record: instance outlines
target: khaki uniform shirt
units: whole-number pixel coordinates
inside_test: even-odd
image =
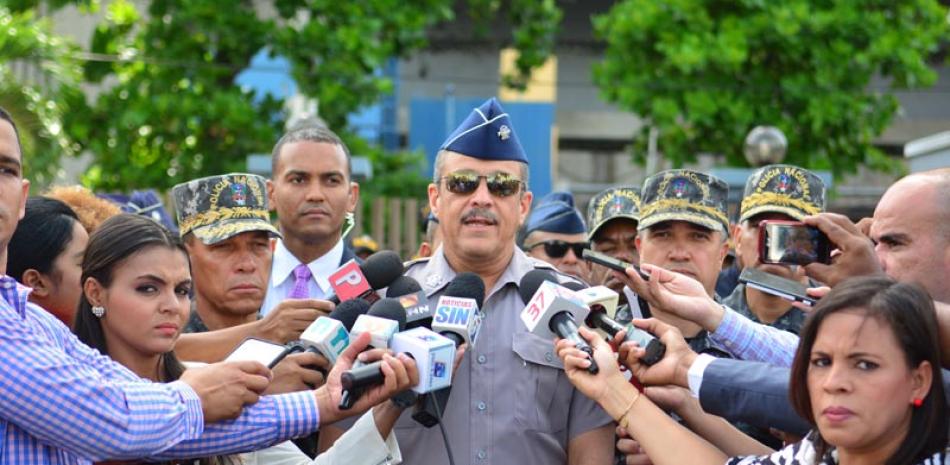
[[[552,341],[529,333],[519,317],[524,305],[518,292],[518,285],[525,274],[536,268],[551,269],[562,282],[571,280],[546,263],[531,258],[515,248],[513,258],[493,289],[487,290],[483,308],[483,320],[475,346],[468,349],[454,378],[450,398],[442,419],[457,465],[543,464],[566,464],[568,441],[583,433],[607,425],[612,420],[596,403],[575,389],[568,380]],[[402,449],[405,463],[414,465],[447,464],[448,460],[439,427],[426,428],[412,420],[410,407],[395,425],[396,436]],[[431,258],[409,263],[406,274],[420,282],[432,306],[456,274],[448,264],[440,247]]]

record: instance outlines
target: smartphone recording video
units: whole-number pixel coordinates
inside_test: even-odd
[[[764,263],[794,265],[807,265],[811,263],[830,263],[830,255],[832,246],[826,235],[816,228],[798,222],[788,221],[765,220],[759,224],[759,247],[760,261]]]

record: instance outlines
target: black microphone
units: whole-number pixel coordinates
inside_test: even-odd
[[[482,318],[480,309],[484,301],[485,291],[484,281],[475,273],[465,272],[457,275],[448,285],[438,301],[431,326],[432,330],[453,340],[459,346],[465,343],[474,345]]]
[[[640,361],[650,367],[661,360],[665,354],[666,348],[664,343],[649,333],[631,324],[625,327],[614,320],[608,315],[612,312],[604,306],[603,302],[611,302],[615,308],[619,296],[613,291],[603,286],[588,288],[579,283],[570,282],[563,285],[566,287],[577,292],[589,307],[591,311],[585,320],[585,324],[589,327],[601,330],[612,338],[621,331],[626,331],[625,341],[635,342],[647,351]]]
[[[414,278],[407,276],[400,276],[387,288],[386,293],[387,297],[391,297],[399,299],[406,313],[406,324],[405,329],[412,329],[418,327],[430,328],[432,319],[432,311],[429,306],[427,297],[420,284]]]
[[[423,290],[419,282],[410,276],[403,275],[398,277],[390,283],[387,289],[387,297],[399,297],[417,292]]]
[[[340,321],[348,332],[352,329],[356,321],[360,315],[367,314],[371,306],[369,302],[361,299],[356,299],[345,301],[336,306],[334,310],[328,316]]]
[[[343,301],[359,298],[366,300],[372,303],[380,298],[375,291],[387,287],[404,273],[403,260],[393,251],[384,250],[376,253],[367,258],[363,264],[357,264],[355,260],[351,260],[343,265],[328,277],[333,293],[326,299],[337,304]]]
[[[404,329],[406,321],[404,309],[397,299],[385,298],[379,300],[372,305],[366,315],[360,315],[354,324],[351,333],[351,339],[358,337],[362,332],[369,332],[372,336],[371,347],[388,348],[390,340],[394,334]],[[350,409],[361,394],[362,387],[366,386],[369,378],[381,375],[379,364],[373,369],[366,369],[366,367],[374,364],[364,364],[357,359],[350,371],[342,373],[341,382],[344,388],[340,404],[341,409]]]
[[[465,272],[457,275],[448,285],[438,301],[432,320],[432,330],[454,341],[457,347],[464,343],[474,348],[482,319],[480,309],[484,301],[485,289],[484,281],[475,273]],[[450,386],[445,388],[427,393],[420,398],[412,415],[413,419],[427,428],[438,424],[442,414],[446,409],[451,390]]]
[[[370,306],[368,302],[361,299],[355,299],[342,302],[326,317],[319,317],[301,334],[300,340],[295,343],[291,350],[292,352],[307,351],[318,354],[328,359],[331,364],[335,363],[338,357],[349,344],[349,332],[358,317],[367,312]],[[319,370],[325,374],[326,370]]]
[[[555,335],[573,342],[577,348],[589,354],[590,365],[587,370],[593,374],[598,373],[599,368],[593,356],[593,348],[579,334],[576,320],[583,321],[591,311],[579,298],[576,293],[559,284],[551,273],[543,270],[532,270],[523,277],[519,286],[519,292],[523,300],[527,299],[525,308],[521,314],[521,320],[532,333],[545,338],[551,338]]]

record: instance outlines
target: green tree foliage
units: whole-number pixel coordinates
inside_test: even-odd
[[[79,97],[80,65],[70,56],[76,49],[76,45],[52,35],[49,22],[37,19],[31,11],[13,10],[0,6],[0,105],[9,111],[18,123],[22,151],[25,155],[25,172],[36,185],[42,186],[47,184],[56,176],[61,156],[75,154],[80,148],[65,132],[62,123],[63,115],[71,110],[69,102],[76,102]]]
[[[854,0],[680,0],[660,2],[649,0],[622,0],[594,21],[596,33],[607,42],[605,59],[595,67],[595,79],[606,99],[639,115],[659,130],[659,150],[678,167],[699,153],[725,154],[730,165],[745,165],[742,153],[743,138],[755,125],[766,124],[780,127],[790,140],[787,162],[820,169],[831,169],[837,176],[854,170],[860,162],[883,168],[890,163],[871,143],[889,124],[898,106],[893,94],[868,90],[873,77],[882,79],[892,88],[925,86],[934,83],[935,73],[926,62],[947,32],[947,11],[935,0],[882,1]],[[643,130],[636,151],[642,157],[648,127]]]
[[[332,0],[275,0],[272,4],[242,0],[223,3],[217,0],[153,0],[146,2],[79,0],[86,8],[102,8],[105,19],[96,30],[90,46],[93,57],[84,67],[84,77],[90,82],[103,84],[104,90],[90,102],[88,110],[65,115],[68,133],[95,157],[83,183],[106,190],[146,187],[164,188],[200,176],[243,169],[247,153],[268,153],[284,127],[283,102],[239,87],[234,80],[261,49],[287,58],[300,93],[319,102],[319,116],[345,139],[356,154],[370,156],[377,176],[363,192],[398,195],[425,183],[419,174],[420,154],[388,154],[375,145],[358,139],[347,127],[347,115],[379,100],[394,89],[391,80],[379,72],[389,59],[405,57],[426,44],[426,32],[433,25],[454,19],[453,0],[369,0],[356,2]],[[540,2],[513,0],[508,19],[515,25],[513,41],[523,52],[511,85],[516,85],[551,50],[560,12],[551,0]],[[24,7],[33,7],[42,0],[17,0]],[[49,0],[48,8],[63,6],[68,0]],[[413,196],[425,189],[413,189]]]

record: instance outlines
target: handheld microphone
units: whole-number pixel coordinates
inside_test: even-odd
[[[431,327],[432,313],[428,303],[428,298],[419,283],[414,279],[408,276],[399,276],[387,289],[386,293],[387,297],[398,298],[404,309],[406,314],[406,323],[405,328],[410,329],[418,327]]]
[[[370,347],[381,348],[389,348],[390,338],[405,326],[405,311],[397,299],[385,298],[377,301],[372,305],[366,315],[360,315],[354,324],[350,334],[351,339],[359,337],[363,333],[370,333],[371,339]],[[344,389],[339,407],[344,410],[349,409],[361,394],[361,389],[358,387],[354,389]],[[357,360],[350,371],[360,373],[366,365]]]
[[[306,350],[314,352],[327,358],[331,365],[336,363],[339,356],[349,344],[349,336],[348,329],[352,327],[356,319],[368,310],[370,304],[360,299],[356,299],[343,302],[338,306],[326,317],[321,316],[310,325],[300,336],[300,341]]]
[[[651,366],[661,360],[665,354],[666,345],[649,333],[632,325],[625,327],[614,320],[613,316],[616,312],[616,306],[619,297],[617,293],[604,286],[598,286],[581,289],[576,288],[582,285],[575,283],[568,283],[564,286],[574,289],[590,308],[591,312],[585,320],[586,325],[597,330],[611,339],[621,331],[627,331],[624,341],[634,341],[641,347],[645,349],[646,353],[641,359],[644,364]]]
[[[485,289],[483,280],[475,273],[466,272],[458,275],[449,283],[443,294],[439,299],[432,320],[432,330],[453,340],[458,347],[464,343],[471,346],[475,344],[482,319],[480,308],[484,299]]]
[[[598,373],[599,369],[593,357],[593,348],[579,335],[576,321],[584,321],[591,311],[575,292],[554,282],[532,274],[537,271],[550,275],[542,270],[534,270],[525,275],[519,287],[519,291],[523,298],[532,290],[528,286],[536,286],[535,291],[520,316],[522,321],[531,333],[550,339],[556,336],[572,341],[577,348],[589,354],[591,363],[588,367],[588,371],[593,374]]]
[[[388,348],[390,340],[395,333],[404,328],[406,320],[404,309],[397,299],[385,298],[377,301],[371,306],[367,314],[361,315],[357,318],[350,332],[350,337],[354,339],[358,337],[363,333],[370,333],[371,337],[370,346],[374,348]]]
[[[372,303],[380,298],[375,291],[386,287],[404,273],[404,268],[401,258],[394,252],[386,250],[378,252],[368,257],[361,266],[354,259],[347,262],[328,277],[333,293],[326,299],[338,304],[343,301],[359,298],[366,300]]]
[[[480,310],[484,300],[485,289],[484,282],[477,274],[468,272],[458,274],[447,286],[437,303],[432,322],[432,330],[452,340],[457,347],[465,342],[474,348],[482,320],[482,314]],[[420,398],[412,415],[413,419],[428,428],[438,424],[442,414],[446,409],[451,392],[451,385],[443,389],[435,390]]]
[[[417,292],[422,290],[422,288],[418,281],[409,276],[402,275],[398,277],[388,285],[386,295],[388,297],[399,297]]]
[[[422,394],[445,388],[451,384],[455,346],[451,340],[425,328],[415,328],[394,335],[391,346],[395,353],[405,353],[415,360],[420,375],[418,384],[412,388],[413,391]],[[341,383],[346,390],[361,390],[384,382],[384,377],[381,368],[383,362],[377,361],[344,373],[341,378]]]

